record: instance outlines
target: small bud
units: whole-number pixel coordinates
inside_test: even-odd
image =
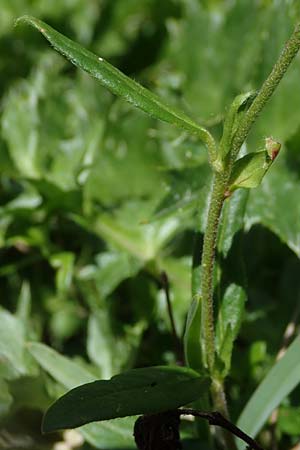
[[[229,189],[227,189],[224,193],[224,199],[225,199],[229,198],[232,194],[232,191]]]
[[[267,151],[268,155],[272,161],[274,161],[278,154],[281,148],[281,144],[277,141],[276,141],[271,137],[267,137],[265,140],[265,147]]]

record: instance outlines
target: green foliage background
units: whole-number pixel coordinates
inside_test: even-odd
[[[52,441],[61,437],[41,437],[39,430],[42,413],[57,396],[76,385],[99,378],[108,378],[124,369],[176,361],[165,300],[160,283],[161,270],[168,274],[178,331],[182,335],[191,298],[191,259],[195,229],[201,243],[210,179],[206,152],[196,141],[166,124],[159,123],[114,97],[87,75],[77,70],[49,48],[40,35],[25,27],[14,28],[14,21],[19,15],[30,14],[40,18],[108,60],[126,73],[184,110],[220,137],[224,113],[236,94],[260,87],[292,29],[299,9],[297,1],[247,0],[238,1],[200,0],[75,0],[55,2],[40,0],[0,1],[0,85],[1,99],[0,152],[0,281],[1,291],[0,328],[0,448],[52,448]],[[227,223],[219,246],[216,302],[222,306],[231,300],[224,293],[233,282],[247,294],[246,310],[233,302],[233,314],[219,322],[218,335],[221,341],[222,326],[234,318],[241,325],[227,386],[232,417],[236,419],[253,391],[271,367],[282,344],[284,330],[297,312],[300,289],[300,92],[299,85],[300,61],[298,56],[248,139],[249,151],[260,150],[267,135],[283,143],[283,150],[259,189],[235,192],[223,212]],[[102,449],[133,448],[132,418],[81,427],[80,432],[86,440],[85,447],[94,446]],[[282,449],[297,442],[300,433],[298,392],[293,392],[280,409],[275,434]],[[196,431],[188,427],[186,448],[191,448]],[[264,438],[269,445],[270,430],[266,429]]]

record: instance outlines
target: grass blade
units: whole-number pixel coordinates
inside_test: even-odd
[[[237,425],[248,434],[255,437],[262,427],[272,412],[281,402],[300,382],[300,361],[299,357],[300,349],[300,336],[298,336],[289,347],[284,356],[275,364],[262,382],[258,387],[248,402],[239,419]],[[240,444],[238,448],[243,448]]]

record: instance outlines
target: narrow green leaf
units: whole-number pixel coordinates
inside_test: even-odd
[[[200,397],[208,388],[208,381],[199,376],[195,371],[187,368],[159,366],[132,370],[118,375],[108,380],[100,380],[80,386],[68,392],[50,407],[46,413],[43,423],[43,431],[48,432],[66,428],[73,428],[91,422],[149,413],[155,413],[179,407]]]
[[[21,289],[18,300],[16,313],[16,317],[26,326],[28,323],[30,319],[31,307],[31,292],[29,283],[26,281],[24,281],[21,287]]]
[[[82,367],[77,363],[61,355],[51,348],[41,343],[32,343],[28,343],[28,349],[31,354],[41,366],[47,372],[60,383],[67,388],[71,389],[78,385],[92,381],[94,381],[96,378],[90,371]]]
[[[238,426],[245,432],[254,437],[260,430],[272,412],[281,402],[300,382],[300,361],[299,357],[300,345],[300,336],[298,336],[289,347],[285,354],[273,367],[251,397],[238,420]],[[238,443],[240,449],[244,447]]]
[[[38,29],[53,46],[59,52],[72,62],[73,64],[82,69],[97,79],[107,88],[116,95],[121,97],[147,113],[154,118],[170,123],[193,134],[197,135],[200,139],[204,141],[212,152],[212,157],[215,157],[215,143],[210,133],[182,112],[175,109],[164,102],[158,97],[148,90],[133,80],[129,78],[102,58],[97,56],[78,44],[61,34],[45,23],[31,16],[24,16],[18,19],[18,23],[21,22],[27,23]]]

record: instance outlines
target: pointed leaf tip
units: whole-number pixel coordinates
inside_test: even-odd
[[[214,139],[208,131],[183,112],[167,103],[162,99],[135,81],[124,74],[106,61],[60,33],[44,22],[32,16],[26,15],[19,18],[16,23],[26,23],[34,27],[40,31],[56,50],[68,59],[71,63],[85,71],[98,80],[100,83],[114,94],[122,98],[156,119],[166,122],[195,135],[206,144],[212,157],[216,158],[216,147]]]

